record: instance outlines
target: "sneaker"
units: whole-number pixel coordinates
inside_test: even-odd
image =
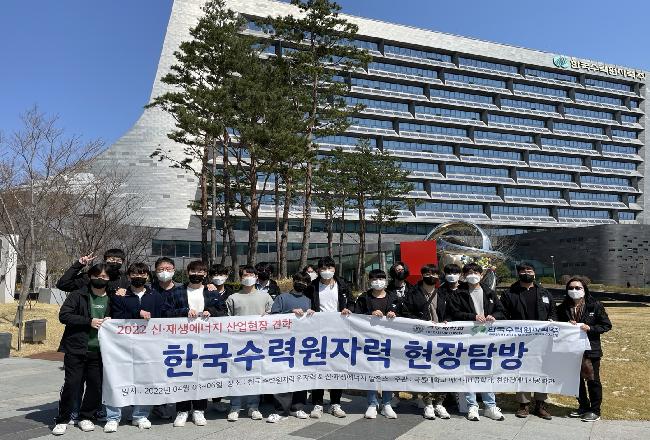
[[[150,421],[146,417],[142,417],[142,418],[132,420],[132,426],[136,426],[140,429],[150,429],[152,425]]]
[[[446,409],[442,404],[437,404],[434,409],[437,416],[442,419],[450,419],[450,415]]]
[[[389,419],[396,419],[397,415],[393,409],[390,404],[385,404],[382,409],[381,412],[382,415]]]
[[[343,409],[341,408],[340,404],[332,404],[330,407],[329,413],[334,416],[338,418],[343,418],[347,415]]]
[[[309,418],[309,416],[306,412],[302,410],[297,410],[299,411],[292,411],[291,410],[290,415],[295,417],[299,419],[305,419]]]
[[[593,412],[589,411],[590,412],[585,413],[581,420],[584,422],[593,422],[597,421],[601,419],[600,415],[597,414]]]
[[[234,422],[238,420],[239,416],[239,411],[232,411],[228,414],[227,419],[230,422]]]
[[[263,418],[263,416],[261,412],[256,408],[249,408],[248,412],[248,416],[253,420],[262,420]]]
[[[479,421],[480,419],[478,410],[478,406],[470,406],[468,411],[467,418],[468,420],[473,421]]]
[[[90,420],[82,420],[78,423],[80,428],[83,432],[87,432],[94,431],[95,427],[94,423]]]
[[[287,418],[282,416],[281,416],[278,414],[274,413],[274,414],[269,415],[266,421],[268,423],[277,423]]]
[[[370,419],[375,419],[377,416],[377,407],[374,405],[372,405],[368,407],[364,415],[365,418]]]
[[[520,403],[519,408],[514,415],[519,418],[527,418],[529,414],[529,405],[526,403]]]
[[[542,401],[537,401],[533,413],[534,414],[543,419],[547,420],[551,420],[553,418],[552,417],[546,406],[546,403]]]
[[[577,408],[579,409],[573,411],[568,414],[568,417],[573,418],[582,418],[589,410],[581,408]]]
[[[310,418],[319,419],[322,417],[323,413],[323,406],[321,405],[314,405],[314,407],[311,412],[310,414]]]
[[[401,401],[400,397],[396,393],[392,398],[390,403],[393,408],[398,408],[401,402]]]
[[[484,416],[489,418],[493,420],[502,421],[505,419],[500,409],[496,406],[491,406],[493,407],[487,407],[484,412]]]
[[[62,435],[66,432],[68,424],[56,424],[52,430],[52,434],[55,435]]]
[[[433,420],[436,418],[435,413],[435,411],[433,405],[426,405],[424,409],[424,418],[426,419]]]
[[[193,423],[197,426],[205,426],[207,423],[206,419],[204,415],[204,411],[196,410],[195,409],[192,413],[192,419]]]
[[[177,412],[177,414],[173,424],[174,427],[184,427],[188,418],[188,412],[183,411],[181,412]]]
[[[107,422],[106,423],[103,429],[104,433],[113,433],[117,431],[119,423],[115,420],[111,420]]]
[[[214,406],[216,411],[219,412],[224,413],[229,411],[230,407],[230,406],[228,403],[221,401],[217,402],[216,402]]]

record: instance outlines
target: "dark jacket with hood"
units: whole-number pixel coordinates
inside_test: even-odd
[[[150,313],[152,318],[162,318],[167,316],[168,303],[165,297],[157,291],[145,285],[145,292],[141,298],[133,292],[131,287],[128,288],[125,296],[117,296],[115,295],[111,297],[112,305],[112,317],[116,319],[141,319],[140,312],[144,310]]]
[[[91,288],[89,284],[76,290],[66,298],[60,309],[59,316],[60,322],[66,326],[59,346],[58,351],[68,354],[81,355],[85,355],[88,351],[89,332],[91,328],[92,317],[90,309],[90,300]],[[112,316],[111,305],[111,299],[110,296],[105,316]]]
[[[527,290],[517,281],[511,285],[509,291],[505,292],[501,297],[501,301],[505,310],[506,318],[513,320],[525,320],[528,315],[526,308],[526,303],[520,295]],[[537,298],[537,309],[538,319],[542,321],[557,320],[556,310],[553,296],[542,286],[535,282],[533,288],[536,288]]]
[[[57,288],[65,292],[71,292],[79,290],[89,285],[90,279],[86,272],[82,270],[86,267],[77,260],[72,265],[63,275],[59,280],[56,285]],[[110,278],[106,289],[109,294],[115,293],[120,288],[126,289],[131,285],[127,275],[120,271],[116,274],[109,274]]]
[[[351,309],[354,313],[370,315],[374,310],[380,310],[385,315],[391,311],[396,314],[398,313],[399,299],[396,293],[386,291],[386,301],[378,301],[372,294],[373,289],[369,289],[358,297],[355,304],[354,309]],[[380,302],[382,302],[383,306],[380,306]]]
[[[592,297],[587,288],[584,299],[585,301],[581,316],[577,317],[576,322],[588,325],[591,329],[586,333],[591,345],[591,350],[585,351],[584,356],[591,358],[599,358],[603,356],[600,338],[601,334],[611,330],[612,325],[604,306],[601,302]],[[567,295],[557,309],[557,317],[558,321],[567,322],[573,320],[571,310],[574,305],[574,300]]]
[[[337,284],[338,290],[338,311],[341,311],[346,308],[354,312],[355,300],[351,293],[350,288],[344,280],[335,275],[334,279]],[[311,285],[306,289],[305,294],[312,302],[313,311],[320,312],[320,297],[319,288],[321,280],[320,275],[312,281]]]
[[[454,320],[463,321],[475,321],[477,313],[473,300],[469,291],[469,287],[467,283],[459,283],[459,288],[453,298],[453,308]],[[483,302],[484,316],[490,315],[499,320],[506,318],[504,308],[495,291],[480,283],[480,286],[483,291]]]
[[[399,315],[406,318],[416,319],[428,321],[432,321],[429,304],[430,306],[429,298],[423,288],[423,281],[420,281],[410,288],[401,302]],[[437,297],[436,313],[440,322],[447,321],[453,319],[453,305],[450,296],[446,290],[437,289],[436,292]]]

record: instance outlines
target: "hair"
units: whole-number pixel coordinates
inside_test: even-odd
[[[380,269],[373,269],[368,273],[368,277],[370,280],[377,279],[385,279],[386,277],[386,272]]]
[[[246,273],[253,274],[257,276],[258,273],[254,266],[250,265],[243,265],[245,266],[240,266],[239,270],[239,274],[240,278],[243,277],[244,273]]]
[[[120,258],[123,262],[126,258],[125,252],[121,249],[113,248],[115,249],[110,249],[106,250],[103,257],[104,261],[105,261],[109,258]]]
[[[479,265],[476,263],[471,262],[465,265],[462,270],[463,275],[465,275],[471,271],[477,272],[480,274],[484,273],[483,272],[483,268]]]
[[[303,282],[310,286],[311,283],[311,279],[309,275],[307,273],[303,272],[299,272],[297,273],[296,273],[292,276],[293,282]]]
[[[391,278],[396,278],[397,272],[396,273],[396,268],[397,266],[401,266],[404,268],[404,272],[408,275],[409,273],[409,269],[407,265],[402,261],[397,261],[390,267],[389,272]]]
[[[231,268],[227,266],[225,266],[221,264],[214,264],[210,267],[209,271],[209,275],[211,276],[220,275],[224,275],[228,276],[230,274]]]
[[[154,268],[156,268],[163,263],[168,263],[172,265],[175,269],[175,264],[174,260],[168,257],[161,257],[157,259],[154,264]]]
[[[89,277],[93,276],[98,277],[102,272],[107,273],[108,267],[108,265],[104,263],[98,263],[93,265],[88,269],[87,273]]]
[[[532,270],[534,273],[535,269],[532,265],[532,264],[526,262],[522,262],[516,265],[516,271],[519,272],[527,270]]]
[[[307,273],[309,268],[310,268],[315,272],[317,272],[317,268],[316,266],[312,264],[309,264],[303,268],[301,272],[303,273]]]
[[[318,269],[321,269],[327,267],[336,267],[336,263],[333,258],[327,256],[319,259],[318,264]]]
[[[435,264],[431,263],[427,264],[426,264],[421,267],[420,272],[422,275],[426,273],[437,273],[438,268],[437,267]]]
[[[590,293],[588,287],[588,282],[583,277],[579,276],[574,276],[566,283],[565,292],[565,293],[569,290],[569,286],[572,282],[576,282],[577,281],[581,283],[584,289],[585,293],[585,297],[589,295],[590,295]],[[567,295],[568,297],[568,292]]]
[[[208,269],[207,264],[200,260],[192,260],[187,266],[187,271],[189,275],[189,272],[200,272],[202,271],[207,272]]]
[[[443,270],[445,274],[457,274],[461,273],[461,269],[459,265],[453,263],[451,264],[447,264],[444,268]]]
[[[255,265],[255,268],[258,273],[265,272],[269,274],[269,275],[273,275],[274,271],[274,269],[273,265],[267,262],[260,262]]]
[[[150,269],[148,265],[142,262],[137,262],[129,265],[127,272],[128,275],[137,274],[145,274],[149,275]]]

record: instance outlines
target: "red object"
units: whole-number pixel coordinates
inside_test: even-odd
[[[435,240],[428,240],[426,241],[419,241],[401,242],[400,245],[401,260],[409,267],[410,274],[407,280],[409,283],[414,284],[421,280],[420,269],[423,266],[427,264],[437,264],[438,263],[437,259],[436,244]]]

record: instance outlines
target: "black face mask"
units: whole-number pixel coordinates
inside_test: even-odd
[[[519,274],[518,276],[520,281],[526,283],[530,283],[534,281],[535,277],[534,275],[523,273],[525,274]]]
[[[130,279],[130,282],[132,286],[138,288],[142,287],[146,284],[147,280],[147,278],[141,277],[135,277]]]
[[[297,282],[293,284],[293,287],[295,291],[300,293],[304,292],[307,288],[308,287],[307,284],[303,283],[299,283]]]
[[[266,281],[270,279],[270,274],[269,274],[265,272],[259,272],[258,275],[258,279],[261,281]]]
[[[190,274],[188,277],[189,281],[193,284],[198,284],[203,282],[205,277],[204,275],[196,274]]]
[[[91,277],[90,282],[91,286],[97,289],[102,289],[106,288],[108,284],[108,280],[102,279],[101,278],[93,279]]]
[[[437,277],[429,276],[423,276],[423,282],[428,285],[434,285],[438,279]]]

